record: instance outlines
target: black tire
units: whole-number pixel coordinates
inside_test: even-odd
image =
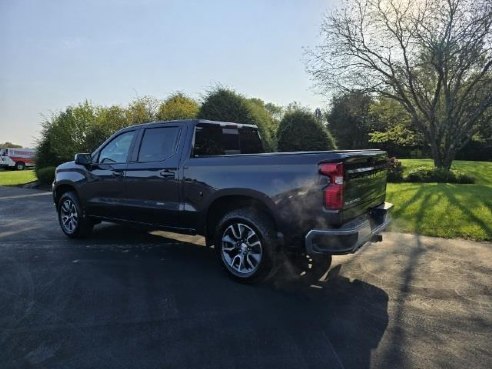
[[[332,255],[325,255],[323,254],[311,256],[304,253],[288,255],[288,263],[290,272],[307,280],[310,282],[316,282],[325,279],[321,279],[327,274],[332,262]]]
[[[92,220],[85,215],[80,205],[77,195],[71,191],[63,193],[58,202],[57,207],[59,224],[63,232],[70,238],[83,238],[88,236],[91,232],[94,224]]]
[[[24,170],[25,168],[25,163],[23,162],[18,161],[20,162],[16,162],[15,167],[16,170]]]
[[[248,208],[241,208],[229,212],[219,221],[214,238],[215,249],[219,261],[231,278],[242,283],[254,283],[262,281],[272,276],[276,270],[276,256],[277,240],[275,234],[275,229],[272,221],[267,216],[256,210]],[[226,239],[231,239],[228,241],[223,241]]]

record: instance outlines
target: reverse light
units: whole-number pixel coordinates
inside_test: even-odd
[[[324,204],[327,209],[334,210],[338,210],[343,208],[343,182],[344,184],[343,175],[344,177],[343,163],[325,163],[320,165],[319,172],[323,175],[329,177],[330,183],[324,190]]]

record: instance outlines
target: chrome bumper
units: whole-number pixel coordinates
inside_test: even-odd
[[[357,218],[347,223],[340,228],[326,229],[313,229],[308,232],[305,237],[305,246],[308,254],[347,254],[355,252],[364,245],[385,229],[391,221],[389,211],[394,205],[386,202],[385,203],[373,209],[367,214]]]

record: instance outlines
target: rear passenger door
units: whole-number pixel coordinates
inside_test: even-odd
[[[180,151],[186,127],[167,123],[159,126],[153,126],[142,130],[140,142],[135,148],[132,158],[126,169],[125,181],[126,185],[126,195],[130,220],[150,224],[156,224],[171,227],[179,227],[180,199],[180,186],[179,171]]]

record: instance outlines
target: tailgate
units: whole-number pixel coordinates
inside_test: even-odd
[[[368,152],[354,153],[344,159],[344,182],[343,197],[342,222],[352,219],[362,214],[366,213],[369,209],[379,205],[385,201],[387,177],[387,154],[383,151],[366,151]]]

